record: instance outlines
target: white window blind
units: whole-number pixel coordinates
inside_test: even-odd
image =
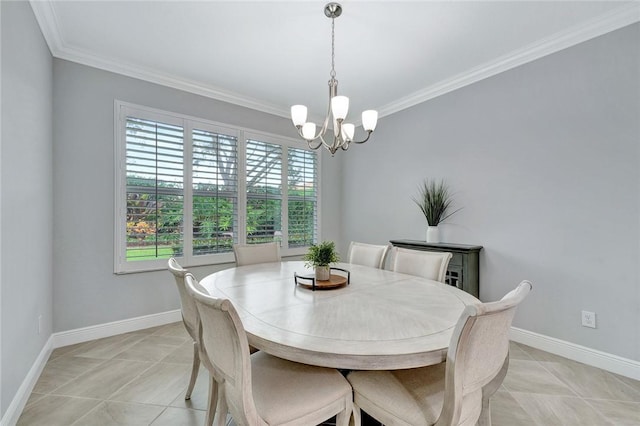
[[[282,240],[282,146],[254,140],[246,140],[246,185],[247,203],[246,242],[250,244]]]
[[[145,260],[151,258],[168,258],[173,254],[173,250],[180,251],[183,243],[183,150],[184,132],[182,127],[133,117],[126,117],[126,261]]]
[[[293,148],[288,148],[288,241],[289,247],[299,247],[308,246],[317,241],[317,192],[318,188],[317,171],[317,152]]]
[[[193,180],[193,255],[198,255],[231,252],[233,243],[237,241],[238,217],[237,199],[238,175],[237,137],[204,130],[194,129],[192,133],[193,149],[193,167],[192,172]]]

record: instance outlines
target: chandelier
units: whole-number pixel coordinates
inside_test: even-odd
[[[312,122],[307,122],[307,107],[303,105],[292,105],[291,110],[291,118],[301,137],[306,140],[310,149],[317,149],[323,146],[330,151],[333,156],[339,148],[346,151],[351,143],[361,144],[367,141],[377,125],[378,112],[374,110],[367,110],[362,113],[362,125],[367,134],[363,140],[354,140],[355,124],[345,122],[349,106],[349,97],[337,95],[338,81],[336,80],[334,47],[335,41],[335,19],[342,14],[342,8],[340,4],[331,2],[324,7],[324,15],[331,19],[331,67],[329,84],[329,104],[327,113],[320,131],[316,134],[316,124]],[[333,141],[326,135],[331,116],[333,127]]]

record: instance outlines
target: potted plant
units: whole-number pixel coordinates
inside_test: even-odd
[[[307,253],[303,257],[306,266],[315,268],[315,272],[316,280],[325,281],[330,279],[330,267],[329,265],[340,261],[339,256],[335,248],[335,243],[331,241],[326,241],[319,244],[315,244],[311,245]]]
[[[426,241],[435,243],[440,242],[438,225],[455,213],[461,209],[459,208],[450,212],[452,200],[448,187],[443,180],[437,182],[434,180],[425,179],[419,187],[418,196],[412,199],[417,204],[427,220],[427,225]]]

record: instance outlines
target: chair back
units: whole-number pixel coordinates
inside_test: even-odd
[[[443,410],[436,425],[475,424],[482,409],[482,392],[484,387],[497,377],[506,365],[509,348],[509,331],[517,306],[522,302],[532,289],[531,283],[525,280],[520,283],[517,288],[503,297],[500,301],[467,306],[458,321],[452,336],[447,355],[445,379],[445,392]]]
[[[194,299],[200,316],[201,326],[200,331],[201,353],[215,371],[215,378],[219,385],[220,398],[225,398],[229,411],[237,424],[257,424],[259,417],[254,402],[251,381],[251,367],[249,347],[246,335],[241,321],[235,308],[229,300],[214,298],[203,292],[197,281],[191,274],[187,273],[185,277],[186,285],[189,293]]]
[[[253,244],[241,245],[235,244],[233,247],[234,254],[236,262],[236,266],[239,266],[271,262],[281,262],[280,245],[278,242],[269,242],[271,243]]]
[[[387,245],[375,245],[351,241],[348,254],[348,263],[356,264],[378,268],[383,268],[386,256],[389,246]]]
[[[393,247],[391,253],[391,261],[390,270],[397,272],[404,273],[442,282],[444,283],[449,262],[452,258],[452,254],[448,252],[435,252],[414,250],[398,247]]]
[[[188,293],[185,284],[185,276],[189,271],[185,269],[177,262],[177,260],[173,257],[168,260],[168,269],[173,274],[180,298],[181,306],[181,312],[184,324],[187,331],[192,338],[193,341],[197,341],[198,319],[198,313],[195,303]]]

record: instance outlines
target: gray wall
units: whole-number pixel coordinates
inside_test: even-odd
[[[411,198],[422,178],[444,178],[450,185],[460,210],[441,230],[445,241],[484,245],[481,255],[481,300],[496,300],[523,279],[531,279],[535,290],[518,311],[514,326],[631,359],[640,360],[639,204],[640,194],[640,56],[640,25],[635,24],[538,60],[382,119],[372,141],[345,155],[343,204],[345,221],[343,242],[354,240],[382,243],[394,238],[424,239],[426,223]],[[598,329],[587,329],[579,324],[582,309],[597,312]]]
[[[117,276],[113,274],[114,214],[114,99],[287,136],[295,136],[295,130],[289,120],[260,112],[66,61],[55,59],[53,67],[54,83],[54,264],[54,331],[63,331],[177,309],[180,304],[172,277],[165,271],[161,271]],[[321,195],[326,211],[340,211],[340,163],[323,158],[323,191]],[[325,238],[338,239],[340,228],[326,221],[323,227]],[[202,276],[223,266],[193,269],[196,276]]]
[[[52,332],[52,185],[52,58],[28,2],[0,2],[1,14],[2,89],[1,190],[1,290],[2,296],[1,315],[1,372],[1,414],[4,415],[15,394]],[[38,318],[42,315],[42,330],[38,335]]]

